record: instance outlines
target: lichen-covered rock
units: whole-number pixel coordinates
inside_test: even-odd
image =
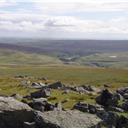
[[[101,120],[95,115],[90,114],[86,113],[83,113],[79,111],[69,110],[71,111],[53,111],[41,113],[42,112],[37,112],[36,116],[35,120],[36,118],[36,123],[38,126],[38,128],[89,128],[97,125]]]
[[[0,97],[0,128],[23,128],[24,121],[25,122],[32,122],[34,118],[34,113],[33,111],[28,105],[18,101],[11,97]]]
[[[98,97],[96,97],[96,102],[99,104],[105,106],[103,107],[116,106],[118,103],[119,99],[117,95],[112,94],[109,90],[105,89],[105,91],[104,89]]]

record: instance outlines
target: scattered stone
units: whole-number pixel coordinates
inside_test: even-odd
[[[112,106],[112,107],[109,108],[110,111],[120,112],[124,112],[124,110],[120,108]]]
[[[86,94],[84,93],[88,94],[89,92],[89,91],[84,89],[84,87],[79,86],[81,87],[77,87],[76,86],[75,91],[81,94]]]
[[[33,102],[30,102],[28,105],[34,109],[42,112],[47,111],[53,111],[55,107],[55,105],[54,105],[50,103],[49,103],[45,100],[37,99],[39,100],[33,100]]]
[[[31,87],[38,89],[40,89],[47,86],[46,85],[46,84],[41,83],[37,83],[35,82],[31,84]]]
[[[34,98],[42,98],[40,97],[46,98],[50,96],[51,94],[51,90],[47,88],[48,89],[42,89],[38,91],[31,93],[31,97]]]
[[[117,93],[118,93],[122,95],[122,96],[126,93],[128,93],[128,87],[124,87],[119,89],[118,88]]]
[[[117,114],[116,113],[111,111],[107,112],[108,111],[102,111],[104,112],[97,113],[97,116],[102,119],[102,126],[105,126],[107,128],[114,128],[112,127],[119,128],[127,128],[128,124],[128,118],[126,118],[126,117],[121,115],[121,116]]]
[[[104,84],[105,89],[106,88],[110,88],[111,86],[112,85]]]
[[[38,80],[42,80],[47,81],[49,79],[46,77],[41,77],[39,78],[38,79]]]
[[[13,97],[13,98],[18,100],[22,100],[24,98],[19,94],[13,94],[9,97]]]
[[[122,115],[118,118],[117,119],[116,124],[116,128],[127,128],[128,126],[128,117],[126,117]]]
[[[65,90],[61,93],[64,94],[69,94],[70,92],[70,90],[68,89],[63,89]]]
[[[128,93],[126,93],[123,95],[124,99],[128,99]]]
[[[35,98],[37,99],[33,98],[33,102],[46,102],[47,100],[47,98]]]
[[[83,112],[89,112],[88,108],[88,104],[86,103],[79,102],[77,103],[73,106],[73,109],[75,109],[79,110]]]
[[[31,81],[26,80],[22,80],[20,84],[22,86],[30,86],[31,82]]]
[[[59,81],[57,82],[56,82],[52,84],[48,85],[48,88],[55,89],[62,89],[66,86]]]
[[[55,106],[56,107],[55,110],[62,111],[63,107],[62,109],[62,105],[60,101],[59,103],[56,103]]]
[[[75,104],[73,108],[74,109],[75,109],[79,110],[83,112],[87,112],[92,114],[96,114],[97,112],[105,110],[103,109],[104,108],[98,105],[96,105],[88,104],[83,102],[79,102]]]
[[[128,100],[124,102],[121,107],[122,109],[128,112]]]
[[[26,75],[18,75],[14,77],[20,79],[21,79],[29,77]]]

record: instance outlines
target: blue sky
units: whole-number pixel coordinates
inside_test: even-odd
[[[17,0],[0,0],[0,34],[2,38],[2,36],[11,37],[31,37],[54,38],[84,38],[95,39],[93,38],[100,39],[128,39],[128,24],[127,26],[128,20],[128,1],[126,0],[70,0],[29,0],[25,1]]]

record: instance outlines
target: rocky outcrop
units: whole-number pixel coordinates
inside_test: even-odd
[[[23,128],[24,122],[32,122],[34,117],[34,113],[33,111],[28,105],[18,101],[11,97],[0,97],[0,128]]]
[[[87,113],[83,113],[79,111],[74,110],[64,111],[60,110],[62,109],[56,109],[53,111],[43,112],[33,110],[33,109],[26,104],[23,103],[16,100],[12,97],[0,97],[0,128],[90,128],[94,127],[100,123],[101,121],[101,119],[95,115],[94,115]],[[34,99],[34,102],[32,103],[42,103],[47,101],[44,99]]]
[[[48,87],[47,89],[42,89],[38,91],[33,92],[29,95],[31,95],[31,98],[43,98],[41,97],[45,98],[49,97],[51,95],[51,91]]]
[[[96,97],[96,102],[99,104],[105,106],[103,107],[116,106],[118,103],[119,97],[116,95],[112,94],[109,90],[105,89],[105,91],[104,89],[98,97]]]
[[[104,108],[103,107],[99,105],[95,105],[89,104],[82,102],[84,103],[81,102],[76,103],[73,107],[73,109],[75,109],[79,110],[83,112],[87,112],[93,114],[95,114],[100,111],[104,111]]]
[[[61,89],[65,88],[65,85],[63,84],[59,81],[56,82],[52,84],[48,85],[48,88],[55,89]]]
[[[45,98],[40,98],[38,99],[33,99],[33,101],[28,104],[28,105],[34,109],[42,112],[47,111],[53,111],[55,107],[56,106],[48,102],[47,101]]]
[[[36,116],[35,120],[36,118],[36,123],[38,127],[39,128],[89,128],[94,127],[99,123],[102,121],[96,116],[91,114],[85,113],[87,114],[77,111],[73,111],[69,110],[71,111],[52,111],[43,113],[39,112],[37,112]]]
[[[124,99],[128,99],[128,87],[123,87],[125,88],[121,88],[117,90],[117,94],[118,93],[122,96],[123,96]]]
[[[31,88],[32,87],[36,89],[46,88],[45,87],[47,86],[45,84],[41,83],[37,82],[39,83],[36,82],[34,82],[31,84]]]

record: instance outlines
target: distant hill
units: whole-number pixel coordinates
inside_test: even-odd
[[[82,55],[86,55],[94,53],[115,52],[121,52],[128,51],[128,40],[52,40],[34,39],[1,39],[0,42],[0,47],[3,48],[3,47],[6,48],[8,47],[12,49],[20,50],[30,52],[42,53],[55,54],[60,54],[64,53],[65,54],[69,54],[73,55],[75,54]]]
[[[33,60],[32,64],[33,63],[37,64],[38,61],[40,64],[44,64],[44,63],[47,59],[45,58],[47,58],[53,61],[47,61],[51,64],[55,63],[57,64],[59,63],[81,65],[85,65],[103,67],[128,67],[128,56],[127,58],[128,52],[128,40],[52,40],[44,39],[46,40],[40,39],[12,39],[6,38],[8,39],[0,39],[0,52],[1,54],[4,50],[2,49],[6,49],[6,51],[11,50],[11,55],[14,56],[11,58],[10,56],[10,61],[11,61],[13,57],[14,57],[16,61],[18,58],[18,65],[20,61],[20,59],[26,58],[25,63],[26,64],[31,64],[32,58]],[[5,55],[4,57],[8,59],[9,56]],[[18,57],[14,55],[15,54],[19,55]],[[4,60],[0,59],[1,63]],[[16,51],[13,54],[12,51]],[[116,57],[114,59],[113,55],[114,56]],[[34,60],[37,59],[38,57],[38,60]]]

